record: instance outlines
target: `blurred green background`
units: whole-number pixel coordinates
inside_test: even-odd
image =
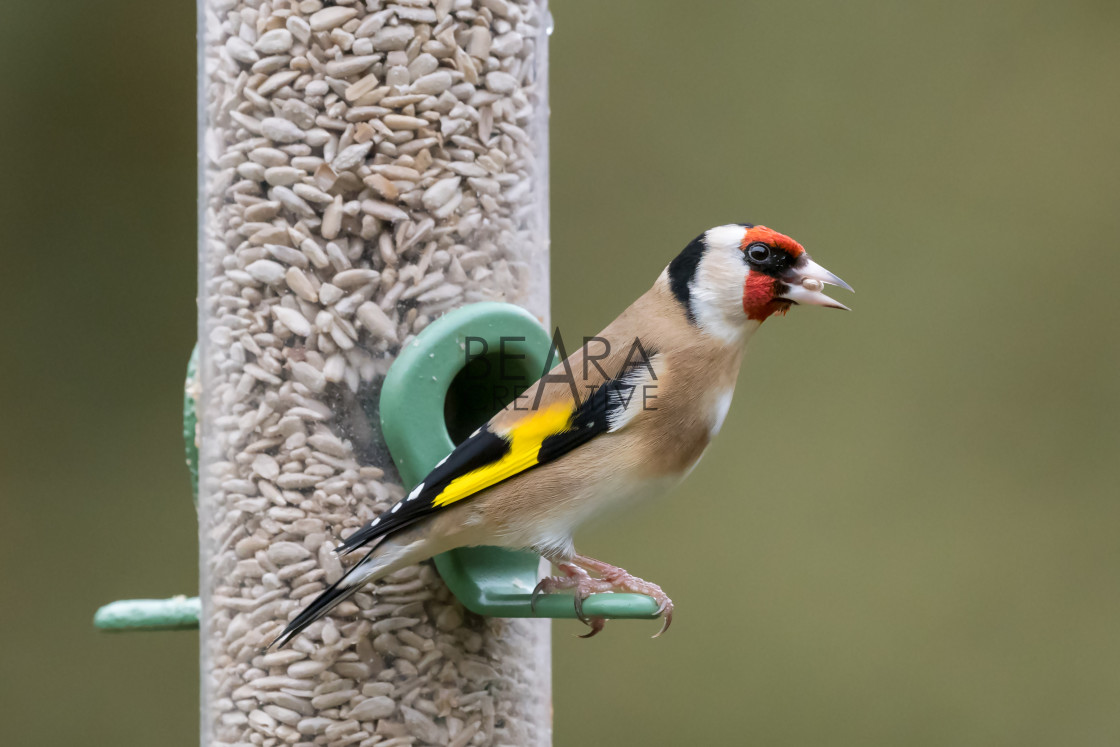
[[[649,285],[674,252],[709,225],[749,220],[789,233],[857,289],[850,314],[803,308],[765,325],[752,347],[726,427],[690,480],[673,497],[581,535],[581,549],[661,583],[679,605],[672,632],[650,642],[656,624],[615,622],[595,641],[578,641],[576,622],[555,625],[555,744],[1108,745],[1120,743],[1120,507],[1116,482],[1120,299],[1117,292],[1120,176],[1120,5],[1110,2],[704,2],[555,0],[552,57],[553,318],[571,338],[596,331]],[[197,637],[192,633],[116,637],[93,632],[91,612],[109,599],[196,591],[195,524],[179,440],[182,374],[195,333],[195,22],[192,2],[8,3],[0,29],[0,136],[4,265],[4,427],[0,429],[0,555],[3,559],[0,706],[10,744],[189,745],[197,743]]]

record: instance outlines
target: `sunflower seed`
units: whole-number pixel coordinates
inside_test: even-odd
[[[248,274],[261,283],[270,284],[276,283],[283,279],[285,272],[283,266],[278,263],[271,260],[262,259],[251,263],[245,269]]]
[[[284,326],[297,335],[305,337],[310,335],[312,331],[311,325],[303,315],[296,310],[277,305],[272,309],[275,316]]]
[[[455,194],[462,179],[456,177],[439,180],[426,190],[423,195],[422,200],[424,207],[430,210],[435,210],[446,204]]]
[[[292,32],[285,28],[271,30],[261,35],[254,46],[255,49],[263,54],[270,55],[275,55],[288,51],[291,47],[293,43],[293,37]]]
[[[309,19],[309,25],[312,31],[326,31],[340,26],[347,21],[357,16],[359,11],[353,8],[342,6],[332,6],[318,11],[311,15]]]
[[[344,149],[335,157],[331,163],[331,168],[337,173],[350,170],[362,163],[372,147],[373,143],[367,142],[367,143],[351,145]]]
[[[303,136],[303,131],[295,124],[285,119],[277,117],[268,117],[261,121],[260,126],[261,133],[266,137],[275,142],[284,143],[291,143],[299,141]]]
[[[507,73],[499,71],[487,73],[485,80],[487,89],[497,93],[501,93],[505,94],[512,93],[517,87],[517,81],[513,76]]]
[[[366,71],[378,60],[378,56],[374,55],[366,55],[362,56],[357,56],[345,57],[339,60],[331,61],[326,64],[326,71],[328,75],[340,78],[349,77]]]
[[[372,35],[373,48],[378,51],[403,50],[408,43],[415,35],[415,30],[409,25],[400,25],[402,26],[386,27],[382,28]]]
[[[245,63],[253,63],[260,59],[259,55],[249,43],[238,37],[230,37],[226,42],[225,46],[226,50],[233,59]]]
[[[392,716],[396,709],[396,703],[390,698],[386,696],[375,696],[362,701],[350,711],[349,718],[361,721],[368,721],[385,718]]]

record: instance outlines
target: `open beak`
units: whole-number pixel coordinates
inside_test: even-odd
[[[848,307],[824,294],[823,285],[830,285],[842,288],[850,292],[854,292],[852,288],[840,278],[804,255],[782,280],[788,288],[777,298],[801,305],[811,305],[849,310]]]

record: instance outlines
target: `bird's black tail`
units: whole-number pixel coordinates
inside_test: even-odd
[[[324,616],[332,609],[356,591],[371,577],[370,566],[375,547],[357,564],[350,569],[339,579],[317,597],[292,620],[288,624],[280,635],[269,644],[268,648],[281,648],[310,625]]]
[[[415,523],[415,519],[402,527],[400,523],[390,528],[394,536],[386,536],[386,531],[377,531],[374,536],[363,539],[359,546],[374,543],[365,557],[316,598],[292,620],[268,648],[282,647],[311,624],[320,619],[336,606],[371,581],[375,581],[402,567],[425,560],[441,550],[428,544],[425,540],[425,532],[422,526],[413,526],[403,531],[397,531]]]

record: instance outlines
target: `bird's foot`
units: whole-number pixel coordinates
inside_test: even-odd
[[[572,563],[562,562],[556,564],[563,575],[550,576],[541,580],[534,589],[531,600],[531,607],[534,611],[539,596],[573,588],[576,615],[579,620],[590,627],[591,631],[581,637],[588,638],[600,632],[605,624],[605,619],[600,617],[590,617],[584,614],[581,603],[591,594],[611,591],[612,588],[608,582],[591,577],[586,571]]]
[[[659,604],[656,614],[664,619],[662,627],[653,637],[658,637],[668,629],[672,621],[674,605],[672,601],[658,585],[632,575],[625,570],[585,556],[576,555],[571,562],[558,563],[557,567],[564,575],[547,577],[539,582],[532,595],[532,604],[534,608],[539,595],[572,588],[575,592],[575,608],[577,617],[592,629],[581,637],[588,638],[600,632],[605,624],[605,619],[600,617],[590,617],[584,614],[582,604],[587,597],[596,593],[617,592],[643,594],[652,598]],[[600,578],[593,578],[588,571],[596,573]]]
[[[599,574],[600,583],[605,583],[609,588],[605,590],[646,595],[655,600],[659,605],[656,614],[662,618],[663,622],[661,629],[653,637],[658,637],[669,629],[672,621],[674,606],[672,600],[658,585],[635,576],[623,569],[589,557],[576,555],[572,562],[582,569]]]

